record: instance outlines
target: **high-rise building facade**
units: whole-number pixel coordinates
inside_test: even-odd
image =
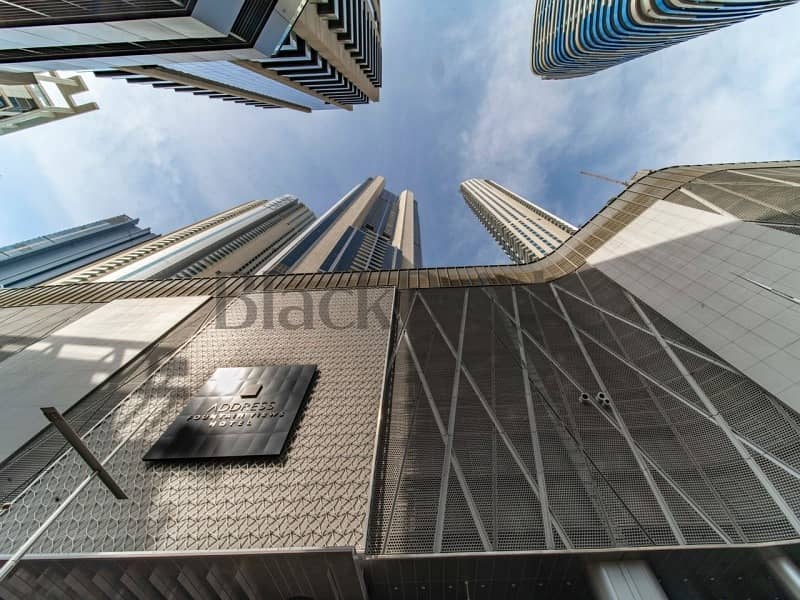
[[[271,201],[253,201],[223,212],[126,251],[93,263],[51,282],[54,286],[72,283],[123,281],[149,279],[211,277],[236,274],[243,275],[254,273],[314,221],[314,214],[294,196],[285,196]]]
[[[776,9],[791,4],[797,0],[758,0],[747,3],[727,0],[710,3],[699,0],[673,1],[653,3],[642,0],[579,0],[575,2],[564,0],[538,0],[533,19],[533,38],[532,67],[534,74],[546,79],[561,79],[585,76]]]
[[[479,220],[502,248],[508,257],[516,263],[527,263],[545,256],[552,252],[577,231],[575,227],[544,209],[528,201],[493,181],[482,179],[471,179],[462,183],[460,188],[464,200]]]
[[[320,2],[305,0],[239,0],[227,3],[216,0],[131,0],[94,3],[48,0],[31,5],[27,3],[9,3],[0,8],[0,69],[15,72],[51,70],[93,70],[100,75],[124,78],[131,82],[264,108],[285,107],[306,112],[329,108],[347,108],[379,99],[381,80],[380,4],[375,0],[328,0]]]
[[[96,103],[78,103],[74,96],[88,90],[84,81],[80,76],[61,77],[54,73],[27,73],[13,74],[0,72],[0,135],[6,134],[93,111],[99,109]]]
[[[0,248],[0,287],[25,287],[37,285],[56,279],[64,274],[157,237],[147,229],[138,227],[139,220],[124,215],[114,217],[9,245]]]
[[[368,179],[348,193],[279,255],[262,269],[261,273],[295,273],[336,272],[402,269],[420,267],[422,262],[420,231],[417,203],[412,192],[405,190],[398,196],[385,189],[385,179],[381,176]]]
[[[413,598],[518,599],[797,598],[800,556],[800,235],[800,161],[669,167],[642,175],[551,254],[530,264],[103,283],[0,291],[0,495],[0,594],[10,598],[289,598],[396,600]],[[37,410],[43,405],[58,408],[108,473],[104,483]],[[128,498],[120,501],[108,489],[109,476]],[[6,352],[6,332],[12,330],[15,348]],[[175,461],[166,451],[196,452]]]

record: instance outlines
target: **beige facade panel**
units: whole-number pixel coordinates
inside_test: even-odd
[[[404,190],[399,197],[398,219],[393,240],[392,245],[400,249],[403,257],[403,264],[402,268],[413,268],[416,266],[414,257],[415,237],[414,214],[415,210],[415,198],[414,193],[408,190]]]
[[[371,101],[376,102],[380,100],[380,91],[365,75],[360,67],[338,39],[335,32],[328,28],[327,22],[320,17],[315,3],[309,3],[294,25],[293,31],[305,40],[326,58],[344,77],[350,81],[368,97]]]
[[[295,273],[306,273],[318,271],[325,260],[331,252],[338,241],[345,233],[349,227],[358,228],[363,222],[375,201],[384,189],[385,183],[384,177],[378,176],[373,180],[353,203],[337,220],[327,231],[321,239],[317,241],[311,249],[291,271]]]
[[[39,409],[48,405],[66,411],[109,377],[132,360],[147,347],[204,303],[208,298],[204,296],[178,298],[163,298],[144,300],[116,300],[58,329],[46,337],[26,347],[0,364],[0,406],[4,415],[0,430],[0,462],[6,459],[18,448],[48,424]]]

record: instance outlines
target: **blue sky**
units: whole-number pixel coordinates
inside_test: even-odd
[[[800,158],[800,35],[799,4],[580,80],[542,81],[530,74],[529,63],[532,0],[454,1],[406,0],[383,3],[384,84],[381,103],[357,107],[354,112],[324,111],[309,115],[281,110],[261,110],[114,81],[87,79],[101,111],[0,138],[0,245],[121,213],[136,216],[160,234],[248,200],[295,193],[319,215],[366,176],[383,174],[390,190],[413,189],[420,204],[424,257],[427,266],[505,262],[504,257],[466,207],[458,191],[459,182],[470,177],[489,177],[580,226],[616,193],[619,187],[578,175],[585,169],[624,179],[639,169],[681,164]]]

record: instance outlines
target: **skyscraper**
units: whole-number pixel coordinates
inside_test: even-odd
[[[368,179],[347,194],[281,253],[261,269],[261,273],[292,273],[333,272],[400,269],[420,267],[422,261],[420,231],[416,200],[413,193],[407,190],[398,196],[385,189],[385,179],[380,176]]]
[[[585,76],[704,34],[745,20],[790,4],[797,0],[757,0],[750,2],[731,0],[708,2],[701,0],[669,1],[653,3],[642,0],[579,0],[575,2],[564,0],[538,0],[533,19],[533,42],[532,67],[534,74],[547,79],[561,79]]]
[[[347,108],[379,99],[381,80],[380,6],[377,0],[328,0],[321,2],[302,0],[220,2],[216,0],[120,0],[98,3],[80,3],[63,0],[46,0],[33,6],[25,3],[5,3],[0,12],[0,69],[16,72],[51,70],[92,70],[103,76],[122,77],[131,82],[264,108],[285,107],[306,112],[326,108]]]
[[[553,251],[577,231],[575,227],[540,207],[528,201],[493,181],[477,179],[471,179],[461,184],[461,192],[467,204],[512,261],[522,264],[544,257]]]
[[[246,275],[254,272],[292,240],[314,220],[314,214],[294,196],[284,196],[275,200],[249,202],[208,218],[147,243],[86,266],[50,283],[58,285],[80,282],[101,282],[172,278],[207,277],[234,274]]]
[[[25,287],[37,285],[54,279],[68,272],[142,243],[157,237],[147,229],[137,227],[139,219],[133,219],[124,214],[115,217],[68,229],[10,245],[0,248],[0,287]]]
[[[798,200],[800,161],[668,167],[641,175],[551,254],[530,264],[114,282],[0,290],[0,578],[0,593],[7,598],[292,598],[381,600],[422,599],[572,599],[796,598],[800,567],[800,248]],[[106,472],[103,477],[44,420],[40,407],[59,409]],[[379,195],[377,178],[364,187]],[[111,480],[128,498],[112,494]]]
[[[0,72],[0,135],[6,134],[96,110],[99,106],[95,103],[77,104],[74,95],[87,91],[84,79],[78,76],[62,78],[55,73],[24,73],[16,74]]]

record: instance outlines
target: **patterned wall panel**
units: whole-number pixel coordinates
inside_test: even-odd
[[[0,588],[0,597],[4,600],[22,600],[45,597],[52,600],[113,600],[229,600],[236,599],[259,600],[301,600],[311,598],[315,600],[357,600],[363,597],[362,585],[352,550],[344,549],[312,553],[250,552],[215,554],[145,555],[85,556],[79,559],[49,558],[25,561]]]
[[[95,480],[51,527],[32,550],[33,554],[129,551],[189,551],[270,548],[362,546],[390,326],[382,315],[391,315],[393,292],[387,288],[354,293],[280,293],[251,295],[232,300],[198,332],[85,439],[92,450],[103,459],[120,443],[121,447],[106,466],[131,499],[118,502]],[[284,456],[278,461],[256,460],[146,464],[141,459],[194,393],[217,368],[262,364],[318,364],[318,377]],[[89,472],[82,462],[69,452],[49,470],[0,517],[0,553],[9,553],[19,546]]]

